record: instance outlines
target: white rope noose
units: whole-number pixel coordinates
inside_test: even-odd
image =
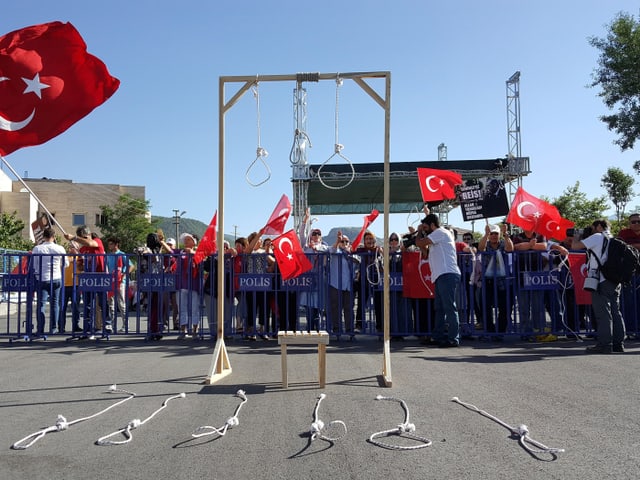
[[[548,453],[553,455],[565,452],[565,449],[559,448],[551,448],[529,437],[529,431],[527,426],[523,424],[519,425],[517,429],[509,425],[498,418],[480,409],[474,405],[462,401],[457,397],[453,397],[452,401],[478,413],[488,418],[510,430],[513,435],[517,435],[520,445],[527,451],[532,454],[541,453]],[[528,443],[538,448],[536,449],[532,448],[526,443]]]
[[[347,428],[345,423],[340,420],[335,420],[325,425],[323,421],[319,419],[318,411],[320,404],[326,396],[323,392],[319,396],[316,403],[313,414],[314,418],[310,431],[311,437],[311,442],[317,438],[331,442],[338,440],[347,434]],[[324,434],[323,432],[335,425],[341,426],[344,432],[342,434],[332,437]]]
[[[407,226],[410,227],[414,227],[421,222],[421,215],[420,211],[416,205],[414,205],[414,206],[409,212],[407,215]],[[414,212],[417,216],[416,220],[411,220],[411,218],[414,214]]]
[[[386,397],[379,395],[374,399],[400,402],[405,414],[404,422],[392,429],[377,432],[371,435],[368,441],[373,444],[380,447],[392,450],[414,450],[427,447],[432,445],[432,440],[419,436],[415,434],[415,425],[409,422],[409,411],[407,405],[403,400],[392,397]],[[387,437],[393,434],[414,440],[421,443],[414,445],[409,445],[405,446],[399,445],[394,445],[382,442],[376,439],[383,437]]]
[[[256,159],[248,166],[245,176],[246,180],[251,186],[256,187],[266,183],[271,177],[271,171],[265,160],[268,155],[268,151],[261,146],[260,109],[259,83],[257,79],[252,89],[255,100],[256,98],[257,122],[257,140]],[[266,171],[266,178],[256,183],[252,182],[250,178],[250,171],[256,166],[257,162],[261,162]]]
[[[366,278],[368,283],[372,285],[377,286],[382,285],[383,282],[382,271],[383,256],[382,256],[381,252],[375,251],[375,258],[373,262],[366,266]],[[373,280],[375,277],[377,280]]]
[[[160,408],[153,412],[150,416],[143,420],[137,419],[132,420],[127,426],[121,429],[100,438],[94,443],[97,445],[103,446],[106,445],[120,445],[128,443],[132,440],[133,436],[131,431],[143,425],[153,418],[168,405],[169,401],[178,398],[185,398],[186,394],[184,392],[179,394],[171,396],[165,400]],[[116,435],[121,434],[126,438],[120,441],[108,440]]]
[[[239,389],[234,396],[241,398],[241,403],[237,406],[233,416],[227,419],[223,427],[219,428],[211,426],[200,426],[190,435],[194,438],[197,438],[209,435],[217,434],[219,436],[224,436],[229,428],[239,425],[239,420],[238,415],[241,408],[248,400],[244,391]]]
[[[560,263],[550,271],[557,270],[561,275],[563,269],[568,272],[563,282],[558,282],[561,288],[560,311],[560,317],[563,325],[568,332],[573,335],[579,342],[583,341],[582,337],[570,327],[568,325],[566,321],[566,314],[567,310],[566,299],[566,292],[574,286],[573,279],[568,258],[558,253],[556,254],[560,259]]]
[[[111,385],[107,393],[123,393],[128,395],[127,397],[92,415],[71,421],[67,421],[65,417],[59,414],[55,425],[45,428],[26,437],[14,443],[10,448],[17,450],[23,450],[29,448],[48,433],[67,430],[69,427],[77,423],[92,419],[114,408],[135,397],[136,394],[122,389],[118,389],[116,385]]]
[[[327,189],[338,190],[345,188],[353,182],[355,178],[355,169],[352,162],[347,157],[341,153],[344,147],[343,145],[339,143],[339,138],[338,134],[339,130],[339,90],[343,82],[339,75],[336,78],[336,97],[335,120],[335,137],[334,152],[326,161],[322,163],[317,172],[317,177],[321,184]],[[342,185],[336,187],[328,185],[322,178],[321,173],[323,167],[329,163],[336,155],[346,161],[351,169],[351,176],[348,182]]]

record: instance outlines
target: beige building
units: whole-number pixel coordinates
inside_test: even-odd
[[[101,205],[115,205],[120,196],[127,194],[136,199],[145,200],[145,186],[125,186],[113,184],[101,184],[75,183],[71,180],[67,180],[43,178],[39,179],[23,178],[24,182],[31,190],[67,233],[75,233],[76,228],[81,225],[86,225],[99,234]],[[40,206],[36,200],[20,181],[10,179],[4,171],[0,171],[0,212],[11,213],[16,212],[16,216],[28,226],[46,214],[45,209]],[[32,228],[25,228],[23,234],[24,238],[34,239]]]

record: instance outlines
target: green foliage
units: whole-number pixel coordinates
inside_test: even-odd
[[[120,249],[125,252],[131,253],[137,247],[145,244],[147,234],[156,230],[156,223],[149,220],[148,213],[151,204],[146,200],[141,200],[133,198],[128,193],[119,197],[118,202],[112,206],[106,205],[100,206],[102,216],[104,223],[99,226],[104,240],[112,236],[120,238]]]
[[[600,87],[602,91],[598,95],[610,110],[618,109],[616,113],[599,117],[610,129],[620,136],[615,142],[623,150],[632,149],[640,134],[640,75],[640,25],[632,15],[620,12],[609,26],[606,38],[590,37],[588,43],[600,51],[598,66],[593,72],[591,87]]]
[[[23,221],[16,217],[17,212],[14,212],[10,214],[5,212],[0,213],[0,248],[15,250],[28,251],[32,249],[34,245],[30,240],[25,240],[22,236],[22,232],[25,228],[25,224]]]
[[[585,193],[580,191],[580,182],[576,182],[574,186],[567,187],[564,191],[562,195],[550,202],[557,207],[562,216],[574,222],[577,228],[583,228],[586,226],[591,225],[593,221],[599,218],[603,218],[604,214],[608,207],[607,200],[605,196],[598,197],[590,200]]]
[[[624,216],[626,206],[632,199],[635,195],[632,187],[635,182],[633,176],[624,173],[621,169],[614,167],[610,167],[601,179],[601,184],[606,190],[616,210],[616,218],[619,223]]]

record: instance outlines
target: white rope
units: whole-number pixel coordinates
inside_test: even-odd
[[[326,396],[323,392],[318,398],[313,413],[314,420],[311,426],[310,432],[312,441],[318,438],[331,442],[336,441],[346,435],[347,431],[346,424],[340,420],[335,420],[325,425],[323,421],[319,419],[318,411],[320,404]],[[336,425],[341,426],[344,431],[343,433],[334,437],[331,437],[322,433]]]
[[[339,141],[338,135],[339,129],[339,90],[343,82],[339,75],[336,78],[336,96],[335,119],[335,136],[334,153],[326,161],[322,163],[317,172],[317,177],[320,182],[325,188],[335,190],[343,189],[350,185],[355,180],[355,169],[352,162],[347,157],[341,153],[344,147]],[[336,155],[346,161],[351,169],[351,175],[349,181],[342,185],[336,187],[328,185],[323,180],[321,174],[323,167],[329,163]]]
[[[377,286],[382,285],[383,279],[381,273],[382,269],[383,257],[380,252],[376,251],[375,254],[375,258],[373,262],[366,266],[366,277],[367,281],[370,285]]]
[[[560,317],[563,325],[568,332],[576,338],[579,342],[583,341],[582,337],[570,327],[568,325],[566,321],[566,314],[567,310],[566,299],[566,291],[575,286],[568,258],[558,253],[560,263],[551,270],[557,270],[561,275],[564,268],[567,273],[565,276],[564,282],[558,283],[561,287],[560,310]],[[580,322],[576,319],[577,326]],[[549,253],[553,255],[553,252]]]
[[[242,390],[238,390],[234,396],[241,398],[242,402],[237,406],[233,416],[227,419],[223,427],[219,428],[219,429],[212,426],[203,426],[199,427],[192,433],[192,437],[197,438],[209,435],[216,434],[220,436],[224,436],[229,428],[239,425],[239,420],[238,415],[241,408],[247,401],[246,393]]]
[[[403,400],[390,397],[386,397],[379,395],[374,399],[379,400],[395,401],[400,403],[405,413],[405,418],[403,423],[399,424],[396,428],[377,432],[371,435],[369,439],[369,442],[380,447],[392,450],[413,450],[431,446],[432,442],[431,440],[414,434],[415,430],[415,425],[409,422],[409,411],[407,405]],[[388,444],[375,439],[389,436],[393,434],[420,442],[420,444],[408,446],[396,445]]]
[[[171,400],[178,398],[186,398],[186,393],[181,393],[170,397],[163,402],[162,406],[145,419],[144,420],[134,419],[125,427],[108,435],[102,437],[95,441],[96,445],[119,445],[129,443],[133,437],[131,431],[145,424],[166,407]],[[112,437],[117,435],[122,434],[125,438],[125,440],[120,441],[108,440]]]
[[[294,132],[294,138],[292,146],[290,151],[289,158],[291,164],[296,165],[300,163],[301,159],[301,153],[306,147],[307,142],[310,149],[312,146],[311,140],[308,134],[302,130],[296,128]]]
[[[67,430],[69,427],[77,423],[92,419],[125,402],[135,397],[136,394],[122,389],[118,389],[115,385],[111,385],[107,393],[124,393],[129,396],[92,415],[71,421],[67,421],[65,417],[59,414],[55,425],[45,428],[26,437],[14,443],[11,447],[12,449],[21,450],[29,448],[48,433]]]
[[[257,141],[256,158],[249,166],[246,172],[245,177],[247,181],[251,186],[256,187],[265,183],[271,178],[271,171],[265,160],[268,156],[268,151],[261,146],[260,112],[260,105],[258,80],[257,79],[252,89],[256,101],[257,117]],[[251,171],[259,160],[265,168],[267,175],[265,179],[257,183],[252,182],[249,175]]]
[[[452,401],[457,403],[469,409],[477,412],[510,430],[513,435],[517,435],[520,445],[531,454],[540,453],[546,453],[553,454],[565,452],[565,449],[559,448],[551,448],[529,437],[529,431],[527,426],[523,424],[519,425],[517,429],[509,425],[498,418],[471,404],[463,402],[457,397],[453,397]],[[537,449],[530,448],[528,444],[534,445]]]

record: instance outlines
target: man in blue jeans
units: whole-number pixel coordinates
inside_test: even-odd
[[[453,233],[440,225],[438,215],[430,214],[428,207],[424,208],[426,215],[421,222],[416,239],[416,244],[419,248],[428,250],[431,273],[431,278],[435,286],[435,292],[434,299],[436,312],[435,317],[435,328],[433,338],[433,344],[442,348],[459,347],[459,324],[458,311],[456,303],[457,293],[461,279],[461,274],[457,262],[457,257]]]
[[[43,234],[44,242],[34,247],[32,251],[34,273],[37,279],[38,307],[37,334],[43,335],[45,326],[45,306],[48,300],[50,304],[50,333],[58,333],[60,325],[59,321],[62,279],[62,273],[64,269],[66,252],[63,247],[55,243],[55,233],[52,227],[44,227]]]

